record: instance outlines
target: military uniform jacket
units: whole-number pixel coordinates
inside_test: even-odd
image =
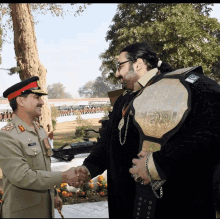
[[[106,168],[108,176],[108,190],[109,212],[110,218],[132,218],[134,207],[134,201],[136,193],[136,188],[134,180],[129,172],[132,165],[132,159],[135,158],[141,149],[143,140],[147,140],[161,145],[161,149],[153,153],[153,159],[158,172],[161,179],[166,179],[163,189],[163,197],[156,200],[156,205],[154,218],[215,218],[215,204],[213,200],[213,173],[219,161],[220,147],[220,137],[219,133],[220,127],[220,86],[214,81],[204,76],[201,69],[192,69],[182,74],[177,72],[172,74],[161,74],[155,77],[153,83],[147,89],[152,89],[153,85],[156,86],[164,80],[167,82],[167,89],[173,88],[175,81],[179,80],[181,88],[185,87],[187,93],[186,108],[178,124],[160,136],[153,137],[149,136],[142,137],[133,115],[129,111],[125,117],[124,126],[121,134],[123,142],[125,134],[127,119],[129,118],[126,143],[122,146],[119,142],[119,134],[118,125],[122,117],[122,109],[126,103],[132,100],[136,93],[128,93],[119,97],[115,104],[107,127],[102,133],[96,149],[85,159],[84,164],[89,170],[92,177],[102,173]],[[160,93],[160,86],[155,92]],[[168,100],[165,108],[171,103]],[[157,101],[158,100],[152,99],[152,104]],[[177,94],[173,91],[170,96]],[[143,207],[149,207],[142,203]]]
[[[44,218],[54,216],[54,185],[60,185],[62,181],[62,172],[51,172],[51,161],[50,157],[52,154],[52,150],[48,144],[46,132],[38,123],[34,123],[36,131],[15,115],[11,122],[8,123],[0,132],[0,140],[1,144],[0,157],[0,164],[3,174],[3,188],[4,192],[3,197],[3,211],[2,216],[12,218],[33,218],[31,217]]]

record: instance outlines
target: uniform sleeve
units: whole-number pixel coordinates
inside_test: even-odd
[[[22,151],[20,143],[8,133],[0,131],[1,146],[0,155],[0,166],[2,169],[3,173],[8,180],[14,185],[20,188],[38,190],[53,189],[55,185],[60,185],[62,182],[62,172],[53,172],[38,170],[32,170],[27,163]]]

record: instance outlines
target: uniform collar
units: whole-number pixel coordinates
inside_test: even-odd
[[[16,115],[14,115],[14,119],[13,117],[12,121],[14,124],[16,128],[18,133],[24,132],[26,130],[30,131],[34,131],[34,129],[28,125],[21,119]]]
[[[142,88],[143,87],[145,87],[148,82],[157,74],[158,70],[158,68],[155,68],[149,71],[140,78],[134,85],[134,91],[136,91]]]

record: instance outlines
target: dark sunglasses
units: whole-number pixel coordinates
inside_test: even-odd
[[[121,65],[127,62],[129,62],[128,59],[127,61],[121,62],[116,63],[116,67],[117,71],[120,66]]]

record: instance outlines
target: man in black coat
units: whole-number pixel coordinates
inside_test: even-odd
[[[147,43],[136,43],[128,46],[121,51],[118,59],[116,77],[120,78],[125,92],[116,101],[107,126],[103,132],[95,150],[87,157],[80,168],[87,169],[92,178],[103,173],[107,168],[109,214],[109,218],[215,218],[215,204],[213,196],[213,174],[219,162],[220,152],[220,86],[214,81],[204,76],[201,66],[174,70],[167,64],[159,60]]]

